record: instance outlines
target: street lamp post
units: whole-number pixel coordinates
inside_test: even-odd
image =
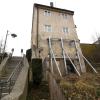
[[[6,46],[7,40],[8,35],[12,35],[11,36],[14,38],[18,36],[15,34],[10,32],[10,33],[11,34],[7,34],[9,33],[8,29],[6,35],[6,36],[4,44],[3,53],[3,57],[4,55]]]
[[[4,45],[3,52],[4,54],[5,50],[6,44],[8,33],[8,29],[7,32]]]

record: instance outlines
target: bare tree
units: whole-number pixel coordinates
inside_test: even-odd
[[[0,43],[0,53],[2,53],[3,45],[3,40],[1,40]]]
[[[100,44],[100,33],[97,33],[96,31],[95,35],[92,36],[92,39],[95,44]]]

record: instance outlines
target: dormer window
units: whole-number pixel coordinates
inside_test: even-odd
[[[45,16],[51,16],[51,12],[49,10],[45,10],[44,13]]]

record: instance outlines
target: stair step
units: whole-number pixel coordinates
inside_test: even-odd
[[[5,67],[5,71],[4,72],[0,78],[0,92],[3,92],[1,93],[0,94],[2,97],[8,94],[9,94],[10,90],[9,92],[9,87],[11,91],[11,89],[12,89],[14,85],[16,80],[19,73],[20,72],[15,73],[17,74],[15,75],[11,78],[11,84],[9,81],[7,84],[7,81],[9,77],[12,73],[21,60],[23,58],[21,57],[12,57],[8,62]],[[10,87],[9,86],[10,84]]]
[[[2,93],[2,97],[3,97],[9,94],[10,93]]]

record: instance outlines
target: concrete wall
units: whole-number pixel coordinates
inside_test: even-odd
[[[82,51],[80,47],[80,42],[78,40],[76,43],[77,49],[76,49],[79,54],[80,62],[80,67],[77,68],[79,72],[83,73],[86,72],[85,64],[82,56]]]
[[[48,82],[49,81],[50,97],[50,100],[66,100],[66,99],[61,89],[58,85],[55,79],[51,73],[49,72],[48,71],[49,78]]]
[[[24,58],[24,62],[23,60],[24,66],[21,71],[18,77],[12,90],[10,94],[8,95],[7,95],[0,100],[26,100],[27,96],[28,82],[28,71],[29,67],[28,62],[25,56]]]
[[[0,66],[0,77],[4,71],[5,67],[5,66],[9,58],[9,56],[5,58],[4,59],[1,63]]]
[[[47,9],[39,9],[39,16],[38,14],[39,18],[38,20],[39,24],[38,22],[39,26],[39,38],[43,40],[43,39],[47,39],[49,36],[59,38],[59,37],[68,38],[75,38],[76,37],[77,38],[75,33],[74,35],[75,31],[74,29],[75,27],[73,19],[73,15],[71,15],[67,14],[67,18],[66,19],[64,18],[63,17],[61,12],[51,11],[50,10],[51,14],[52,15],[48,16],[44,15],[44,11]],[[44,25],[51,25],[52,29],[52,32],[45,32],[44,27]],[[63,28],[64,27],[68,27],[68,33],[64,34],[62,30]]]

